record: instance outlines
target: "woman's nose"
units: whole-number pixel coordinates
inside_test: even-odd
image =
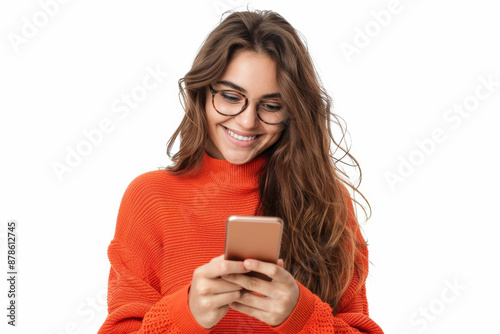
[[[257,114],[257,108],[259,101],[253,101],[249,99],[248,104],[243,112],[235,116],[235,119],[238,124],[243,128],[245,128],[249,129],[254,128],[258,126],[260,121]]]

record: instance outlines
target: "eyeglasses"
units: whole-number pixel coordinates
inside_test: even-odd
[[[212,94],[212,104],[215,110],[220,114],[226,116],[235,116],[243,112],[248,107],[248,100],[256,100],[248,98],[242,93],[232,90],[215,90],[210,83],[209,87]],[[256,109],[257,110],[257,114],[260,120],[267,124],[276,125],[286,121],[287,115],[282,105],[274,100],[257,100],[258,101]]]

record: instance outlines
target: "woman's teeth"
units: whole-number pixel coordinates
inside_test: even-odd
[[[239,135],[238,135],[231,131],[230,129],[226,128],[225,128],[229,134],[231,136],[239,140],[246,141],[253,140],[258,137],[256,136],[247,137]]]

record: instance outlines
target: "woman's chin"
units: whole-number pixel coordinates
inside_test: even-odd
[[[254,152],[224,152],[223,154],[225,159],[232,164],[239,165],[244,164],[252,160],[255,156]]]

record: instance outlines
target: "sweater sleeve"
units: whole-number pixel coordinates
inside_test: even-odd
[[[335,315],[329,304],[324,302],[317,296],[299,282],[298,282],[300,293],[299,301],[289,317],[284,323],[273,329],[279,333],[324,333],[347,334],[355,333],[376,334],[383,334],[382,330],[369,316],[367,299],[366,294],[366,280],[360,282],[360,278],[355,270],[351,283],[339,302],[338,311]],[[342,187],[348,210],[348,223],[351,227],[356,229],[356,234],[359,241],[364,245],[364,239],[361,233],[358,222],[356,220],[352,201],[346,188]],[[361,250],[363,256],[361,265],[368,271],[368,249],[364,246]]]
[[[325,333],[346,334],[357,333],[384,334],[381,329],[369,316],[365,285],[364,281],[361,289],[357,289],[358,278],[355,275],[348,289],[344,294],[340,302],[338,313],[334,315],[329,304],[324,302],[304,286],[298,282],[300,293],[299,301],[292,313],[286,321],[274,330],[279,333]]]
[[[162,296],[159,280],[157,274],[161,259],[162,244],[156,226],[152,220],[149,203],[154,203],[155,197],[151,184],[154,173],[145,173],[133,180],[126,190],[121,202],[116,225],[115,235],[108,248],[108,256],[111,266],[108,282],[108,315],[97,334],[118,334],[174,333],[209,333],[195,321],[190,311],[187,300],[189,285],[181,287],[173,293]]]

